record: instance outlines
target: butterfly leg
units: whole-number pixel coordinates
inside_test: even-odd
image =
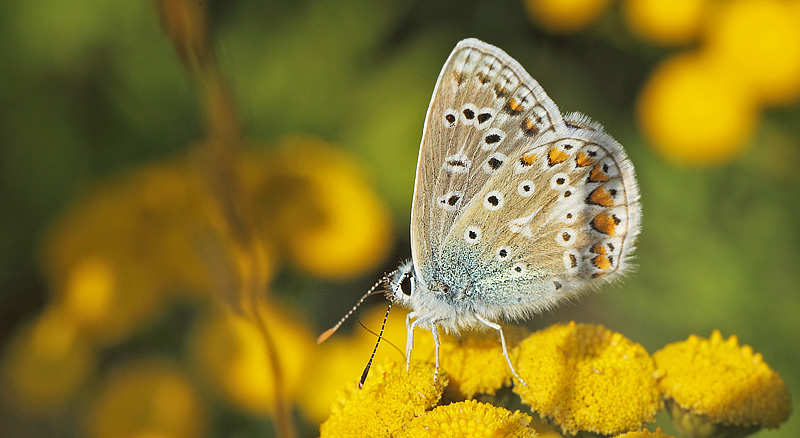
[[[440,342],[437,328],[435,322],[431,322],[431,330],[433,337],[435,348],[435,366],[434,381],[434,385],[436,385],[438,381],[438,377],[440,364],[440,357],[439,353],[440,347]]]
[[[507,346],[503,331],[500,325],[487,320],[480,316],[476,314],[476,318],[482,323],[487,326],[498,331],[500,335],[501,344],[502,346],[503,354],[514,377],[525,386],[527,387],[528,385],[518,374],[515,369],[511,362],[510,357],[508,353]]]
[[[408,313],[406,318],[407,332],[406,360],[406,369],[409,373],[410,365],[411,353],[413,348],[414,340],[414,328],[419,324],[419,319],[412,321],[417,315],[414,311]]]

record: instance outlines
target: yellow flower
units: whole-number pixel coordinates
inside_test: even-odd
[[[349,156],[336,150],[332,145],[311,137],[291,137],[280,141],[272,167],[273,171],[257,196],[256,203],[262,207],[262,215],[271,228],[271,236],[280,239],[291,260],[300,268],[311,274],[332,279],[345,279],[374,269],[386,256],[391,245],[391,221],[386,204],[372,190],[361,167]]]
[[[211,387],[237,406],[255,413],[273,412],[276,386],[275,377],[268,355],[264,336],[253,321],[227,312],[220,312],[202,320],[195,329],[190,342],[194,361],[200,375]],[[261,308],[266,326],[274,343],[272,347],[278,355],[282,377],[280,384],[287,398],[293,397],[305,376],[302,374],[311,350],[313,337],[304,324],[288,309],[272,301]]]
[[[43,253],[43,271],[51,284],[57,305],[64,307],[81,327],[85,334],[104,344],[117,342],[156,317],[163,308],[169,291],[184,289],[208,289],[210,281],[208,271],[197,254],[196,240],[201,220],[198,183],[185,164],[173,163],[148,166],[95,187],[70,207],[51,229]]]
[[[727,341],[715,330],[709,340],[690,335],[688,340],[668,345],[653,355],[657,365],[664,374],[659,383],[665,397],[671,405],[671,411],[678,427],[689,430],[696,429],[700,426],[711,429],[727,426],[755,429],[763,427],[774,428],[786,420],[791,410],[790,397],[785,383],[764,361],[760,354],[754,354],[750,346],[739,346],[737,338],[732,335]]]
[[[512,376],[506,360],[502,353],[502,348],[498,334],[492,329],[491,331],[470,331],[462,333],[460,337],[440,334],[440,354],[441,366],[447,373],[450,379],[450,384],[445,390],[455,399],[471,398],[478,394],[493,394],[503,386],[511,384]],[[431,362],[435,361],[435,348],[431,333],[426,330],[416,330],[414,350],[411,355],[417,359]],[[515,346],[527,333],[523,328],[516,326],[504,327],[509,348]]]
[[[205,412],[197,393],[183,373],[176,366],[166,362],[146,362],[129,364],[113,372],[101,386],[99,394],[93,402],[86,420],[86,429],[90,438],[138,437],[142,436],[166,438],[186,438],[203,436]]]
[[[96,326],[111,312],[118,279],[109,260],[96,256],[88,256],[80,260],[76,260],[68,275],[63,292],[62,304],[65,310],[77,321],[90,326]]]
[[[731,160],[739,155],[755,127],[758,116],[758,109],[748,88],[733,73],[714,61],[697,55],[682,55],[668,60],[656,69],[642,90],[638,104],[639,121],[646,136],[657,151],[674,161],[690,164],[715,164]]]
[[[578,324],[572,322],[568,324],[558,324],[533,334],[519,344],[514,353],[518,371],[529,387],[516,384],[513,389],[534,410],[560,427],[562,431],[573,435],[581,431],[609,435],[641,428],[645,422],[652,421],[661,407],[661,394],[657,386],[655,364],[643,347],[598,325]]]
[[[25,411],[37,413],[56,411],[66,407],[75,394],[88,379],[96,365],[97,353],[91,344],[82,336],[76,323],[63,308],[52,307],[41,314],[31,325],[20,328],[12,339],[3,358],[1,367],[3,396],[8,398],[7,402]]]
[[[532,420],[529,415],[517,411],[513,413],[503,408],[471,400],[467,400],[438,407],[415,418],[398,434],[398,438],[449,437],[479,438],[477,437],[522,438],[526,437],[533,438],[538,436],[535,430],[529,427]]]
[[[611,0],[524,0],[524,4],[530,18],[546,29],[555,32],[566,33],[580,31],[602,14]]]
[[[619,435],[613,438],[674,438],[670,435],[666,434],[662,432],[660,428],[657,428],[655,432],[651,432],[647,429],[639,431],[635,431],[629,432]]]
[[[688,43],[696,38],[701,28],[710,5],[708,0],[683,0],[679,1],[663,0],[625,0],[622,6],[629,26],[638,34],[657,43],[667,45]]]
[[[748,80],[766,102],[773,104],[786,104],[796,102],[800,93],[800,27],[798,23],[800,16],[791,2],[776,0],[737,0],[723,3],[720,12],[708,32],[707,50],[730,70]]]
[[[321,437],[386,437],[393,436],[409,421],[437,404],[441,396],[443,388],[447,383],[447,375],[442,373],[436,385],[433,380],[434,364],[415,362],[411,364],[410,372],[406,372],[404,363],[388,362],[374,368],[362,389],[358,389],[354,380],[349,388],[342,392],[333,406],[331,416],[320,426]]]

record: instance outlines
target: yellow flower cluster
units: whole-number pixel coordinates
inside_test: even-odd
[[[272,301],[261,308],[267,328],[270,332],[282,373],[280,382],[275,382],[275,376],[263,336],[255,324],[248,320],[229,312],[217,311],[202,318],[194,328],[190,341],[190,348],[198,376],[210,389],[239,407],[257,414],[274,413],[274,397],[276,386],[281,384],[285,397],[293,401],[304,382],[303,370],[310,357],[313,346],[312,336],[303,320],[285,305]]]
[[[724,342],[717,331],[709,341],[693,337],[688,341],[667,346],[652,358],[642,346],[600,325],[570,323],[558,324],[529,335],[518,343],[512,354],[517,370],[528,386],[513,381],[513,392],[519,395],[521,402],[566,436],[600,436],[672,438],[658,429],[653,433],[642,427],[653,420],[666,401],[671,406],[678,406],[681,415],[674,417],[678,427],[690,436],[723,436],[705,432],[724,432],[725,436],[741,437],[762,427],[774,427],[786,420],[791,407],[784,383],[749,347],[738,347],[735,338]],[[424,335],[417,339],[411,373],[406,375],[404,358],[396,356],[386,358],[383,367],[369,377],[360,392],[352,378],[347,390],[336,397],[331,415],[321,428],[322,436],[387,436],[410,437],[445,436],[534,436],[560,436],[524,413],[512,413],[504,408],[509,399],[499,388],[512,384],[507,370],[500,370],[494,359],[479,356],[494,356],[503,363],[500,348],[493,348],[483,333],[464,333],[460,340],[450,337],[442,338],[442,379],[434,388],[432,346]],[[499,384],[486,385],[480,390],[464,382],[487,382],[486,373],[503,375]],[[457,364],[463,359],[476,361],[475,366]],[[452,372],[459,374],[460,383],[454,379]],[[391,323],[399,328],[400,319]],[[467,395],[466,388],[475,390]]]
[[[681,43],[699,39],[700,44],[693,53],[676,55],[659,65],[643,88],[639,103],[639,119],[644,132],[656,149],[665,156],[677,162],[696,164],[713,164],[728,161],[740,155],[758,123],[762,107],[796,102],[800,93],[800,28],[796,24],[800,18],[800,0],[736,0],[728,2],[692,1],[687,2],[631,1],[628,10],[629,23],[644,36],[662,43]],[[667,29],[680,29],[672,35]]]
[[[641,129],[653,147],[664,156],[676,162],[699,165],[712,165],[732,160],[742,153],[758,124],[762,108],[769,106],[793,104],[800,98],[800,6],[800,0],[736,0],[721,2],[706,0],[625,0],[622,5],[623,14],[634,34],[660,45],[681,45],[696,43],[697,48],[689,52],[670,56],[655,68],[641,91],[638,104],[638,116]],[[570,32],[582,29],[599,17],[608,4],[607,0],[523,0],[532,19],[551,31]]]
[[[688,340],[668,345],[653,355],[663,375],[659,383],[666,399],[672,405],[670,411],[676,421],[676,425],[689,434],[703,428],[711,430],[728,427],[750,431],[764,427],[775,428],[787,419],[791,410],[790,396],[783,380],[764,361],[762,355],[754,353],[751,347],[739,345],[736,336],[731,336],[728,340],[723,339],[719,331],[714,331],[710,339],[691,336]]]
[[[518,345],[514,353],[520,375],[530,386],[515,385],[514,390],[525,404],[561,428],[562,432],[574,435],[580,430],[605,435],[610,435],[641,428],[645,422],[652,421],[662,406],[661,396],[656,379],[656,368],[652,359],[642,346],[598,325],[572,323],[558,324],[531,335]]]
[[[553,32],[564,33],[575,32],[585,27],[603,13],[607,6],[611,3],[610,0],[523,0],[529,16],[541,26]]]
[[[201,403],[199,394],[185,374],[178,365],[167,362],[154,361],[142,363],[130,363],[114,370],[101,384],[99,394],[92,402],[85,425],[86,435],[90,438],[102,438],[132,436],[190,438],[199,436],[206,427],[205,423],[206,413]]]
[[[0,363],[0,386],[6,403],[28,414],[47,415],[64,411],[80,397],[98,400],[89,420],[93,437],[126,436],[135,432],[131,418],[126,418],[114,404],[140,388],[136,409],[129,415],[150,418],[169,398],[159,401],[160,388],[142,382],[179,376],[186,394],[192,393],[191,414],[176,416],[173,421],[187,421],[183,428],[191,434],[176,433],[181,427],[153,427],[148,431],[163,437],[198,435],[205,426],[195,420],[203,402],[194,393],[215,394],[241,409],[259,414],[274,413],[276,390],[292,404],[308,392],[305,377],[313,373],[312,353],[313,337],[302,317],[269,295],[259,308],[281,371],[276,375],[263,332],[251,320],[212,308],[222,295],[237,297],[236,290],[260,268],[259,278],[268,282],[282,263],[324,280],[341,280],[376,268],[391,246],[388,208],[372,190],[356,160],[326,142],[308,137],[292,137],[280,141],[268,152],[245,152],[236,160],[235,169],[246,202],[256,218],[260,253],[256,264],[235,245],[226,219],[210,193],[216,190],[194,155],[136,169],[90,189],[51,227],[42,252],[42,267],[53,295],[44,312],[14,335]],[[101,353],[152,327],[176,302],[193,306],[198,316],[189,330],[187,369],[152,364],[156,359],[143,359],[127,372],[113,373],[108,384],[92,385],[92,377],[100,373]],[[358,371],[363,362],[349,368]]]
[[[614,438],[674,438],[669,435],[662,432],[660,428],[657,428],[655,432],[650,432],[647,428],[640,431],[636,431],[628,432],[617,436]]]
[[[438,407],[415,418],[398,434],[398,438],[455,437],[474,438],[486,437],[509,438],[534,438],[539,435],[530,426],[532,419],[529,415],[518,411],[513,413],[503,408],[472,400],[467,400]]]
[[[447,389],[449,395],[456,399],[471,398],[478,394],[494,395],[500,388],[511,384],[512,376],[502,352],[502,348],[496,331],[480,331],[465,333],[459,337],[448,335],[440,336],[440,353],[441,367],[449,374],[450,384]],[[435,361],[435,348],[432,336],[421,330],[415,341],[413,356],[416,360]],[[528,333],[520,327],[510,326],[504,329],[509,346],[514,346]]]
[[[333,404],[331,416],[321,425],[321,437],[373,437],[392,436],[411,420],[437,404],[447,383],[447,376],[443,372],[435,384],[433,380],[434,368],[430,363],[413,362],[407,374],[404,363],[387,362],[376,367],[361,389],[358,388],[355,381],[339,395],[338,400]]]
[[[529,427],[533,419],[529,415],[519,412],[511,412],[503,408],[472,400],[450,403],[431,410],[439,401],[448,380],[447,372],[442,372],[435,385],[433,380],[434,366],[430,363],[413,361],[407,374],[404,363],[388,362],[374,370],[362,389],[357,389],[355,381],[351,382],[350,387],[339,394],[338,399],[333,405],[331,415],[321,426],[321,437],[388,437],[393,436],[406,438],[463,436],[468,437],[537,437],[536,431]]]

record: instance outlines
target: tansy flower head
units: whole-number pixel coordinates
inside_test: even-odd
[[[255,322],[227,312],[220,312],[201,319],[194,331],[191,341],[192,356],[199,376],[214,390],[238,407],[257,413],[274,412],[275,392],[278,384],[286,396],[293,397],[304,379],[303,371],[312,349],[312,336],[307,330],[306,325],[292,310],[276,301],[271,301],[259,309],[271,338],[267,341]],[[282,375],[277,383],[266,342],[273,342],[272,348],[276,351]]]
[[[355,381],[350,387],[340,394],[337,401],[333,404],[331,415],[320,427],[321,437],[384,437],[393,436],[409,421],[437,404],[447,383],[447,375],[440,370],[438,381],[434,384],[434,365],[429,363],[412,362],[410,370],[406,373],[405,364],[387,362],[372,369],[362,389],[358,389]]]
[[[695,54],[686,54],[670,58],[659,65],[645,84],[638,101],[638,115],[644,134],[655,149],[664,156],[676,162],[698,165],[712,165],[730,161],[741,153],[757,124],[759,107],[750,89],[744,84],[742,79],[716,58]]]
[[[532,409],[561,428],[562,432],[574,435],[581,431],[609,435],[641,428],[645,422],[652,421],[661,407],[661,394],[657,387],[655,364],[643,347],[599,325],[579,324],[572,322],[568,324],[558,324],[533,334],[519,344],[512,356],[516,358],[518,371],[529,386],[515,385],[514,390]]]
[[[391,219],[386,204],[374,191],[356,159],[342,152],[332,145],[316,138],[305,136],[283,138],[278,144],[277,151],[272,157],[272,171],[257,193],[256,202],[262,216],[260,220],[266,225],[265,232],[277,240],[295,266],[312,275],[330,279],[346,279],[368,271],[382,261],[391,246]],[[257,168],[255,173],[264,174],[263,169]]]
[[[795,2],[775,0],[735,0],[721,3],[715,19],[709,27],[707,34],[707,50],[713,56],[718,58],[720,63],[746,80],[766,103],[775,104],[795,103],[800,95],[800,30],[797,13],[793,10]]]
[[[99,359],[97,349],[81,334],[77,323],[65,309],[58,307],[51,307],[29,324],[18,329],[5,350],[0,365],[0,402],[11,402],[23,411],[31,413],[57,412],[69,406],[74,400],[75,395],[91,376]]]
[[[551,32],[564,33],[576,32],[585,28],[605,11],[610,2],[609,0],[524,0],[523,2],[530,18]]]
[[[206,428],[207,409],[202,403],[200,397],[180,368],[172,363],[159,361],[148,361],[129,364],[114,370],[100,387],[98,395],[93,401],[86,419],[86,435],[90,438],[142,437],[179,438],[187,438],[203,436]]]
[[[662,432],[660,428],[657,428],[655,432],[650,432],[647,428],[640,431],[636,431],[628,432],[617,436],[614,438],[674,438],[670,435],[666,434]]]
[[[791,410],[791,403],[786,384],[764,361],[760,354],[754,354],[750,346],[739,346],[735,335],[724,341],[719,331],[714,331],[709,340],[690,335],[688,340],[671,344],[654,354],[654,358],[663,375],[659,382],[677,427],[694,436],[700,428],[705,436],[712,436],[717,433],[725,432],[729,436],[743,436],[763,427],[774,428],[787,419]]]
[[[708,0],[685,0],[678,2],[674,2],[659,0],[625,0],[623,4],[623,10],[629,26],[639,35],[654,42],[665,45],[676,44],[685,44],[695,39],[703,24],[711,4]]]
[[[534,438],[538,436],[535,430],[529,427],[532,419],[529,415],[517,411],[513,413],[503,408],[472,400],[467,400],[438,407],[433,410],[413,419],[397,436],[401,438],[444,437],[458,437],[471,438],[476,437],[521,438],[525,437]]]
[[[448,395],[456,399],[471,398],[480,393],[492,395],[503,386],[511,384],[511,373],[502,351],[502,346],[496,331],[470,331],[462,334],[460,338],[448,335],[441,336],[440,356],[442,369],[446,371],[450,379],[450,384],[447,388]],[[415,358],[427,361],[435,361],[435,349],[432,336],[418,336],[413,353]],[[508,342],[512,346],[522,339],[526,333],[524,329],[520,327],[511,326],[504,328]]]

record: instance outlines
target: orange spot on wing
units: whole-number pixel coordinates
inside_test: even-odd
[[[601,243],[599,242],[592,246],[591,252],[598,254],[606,254],[606,247]]]
[[[593,260],[593,262],[598,269],[606,270],[610,269],[612,266],[611,261],[604,255],[597,255]]]
[[[592,220],[591,225],[594,229],[602,233],[612,236],[614,235],[616,230],[616,226],[621,222],[615,215],[605,212],[599,214]]]
[[[503,87],[498,84],[494,85],[494,90],[497,97],[500,98],[507,96],[509,94],[509,90]]]
[[[511,98],[513,99],[509,99],[504,108],[505,111],[512,115],[516,115],[520,113],[524,110],[523,106],[515,99]]]
[[[609,180],[609,176],[602,170],[602,165],[598,164],[592,170],[589,177],[589,181],[594,182],[603,182]]]
[[[525,166],[529,166],[533,164],[535,162],[536,158],[536,154],[532,153],[530,153],[522,156],[520,160],[520,163]]]
[[[523,133],[528,136],[533,136],[539,132],[539,128],[531,118],[526,118],[522,123]]]
[[[576,159],[577,165],[580,167],[584,167],[593,164],[595,161],[589,157],[586,153],[581,151],[577,154]]]
[[[549,165],[552,166],[559,164],[567,160],[569,157],[564,151],[555,147],[550,149],[548,153],[548,157]]]
[[[613,199],[610,193],[602,186],[595,189],[589,196],[587,200],[590,203],[606,207],[609,207],[613,205]]]

